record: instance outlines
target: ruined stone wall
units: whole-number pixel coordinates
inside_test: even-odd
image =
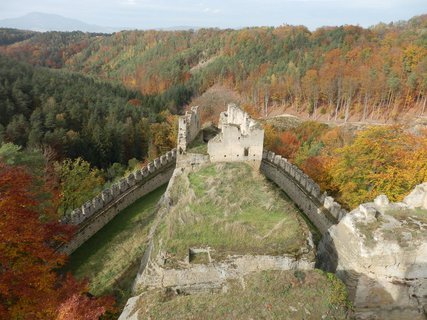
[[[264,134],[264,131],[259,124],[255,121],[245,112],[233,104],[229,104],[227,112],[221,113],[218,126],[222,132],[208,142],[208,152],[211,162],[230,162],[243,161],[255,163],[258,168],[262,158]]]
[[[68,218],[61,222],[78,226],[78,231],[69,243],[59,248],[60,251],[69,254],[73,252],[110,221],[120,212],[143,196],[156,189],[169,181],[175,168],[177,151],[174,149],[150,163],[145,167],[132,173],[111,186],[110,188],[104,190],[97,196],[93,199],[87,202],[80,208],[74,210]]]
[[[172,193],[177,193],[176,188],[181,188],[179,192],[180,197],[191,191],[188,195],[194,194],[189,185],[185,186],[192,169],[177,167],[171,179],[162,199],[159,203],[156,220],[152,223],[148,237],[148,244],[141,261],[140,267],[131,292],[137,294],[147,288],[163,288],[167,287],[185,294],[192,294],[198,292],[209,292],[216,288],[221,288],[228,279],[242,278],[243,275],[264,270],[291,270],[295,269],[310,270],[314,268],[314,246],[311,242],[311,234],[307,239],[306,247],[300,250],[302,254],[297,257],[293,254],[269,255],[256,255],[245,253],[230,255],[223,261],[217,261],[211,258],[210,253],[215,250],[203,244],[188,247],[189,253],[185,260],[181,260],[176,267],[164,266],[165,261],[169,255],[163,245],[163,240],[156,236],[157,231],[167,215],[175,214],[180,210],[173,206],[177,205],[176,195],[172,196]],[[191,262],[190,254],[197,253],[207,253],[209,263],[205,265]],[[186,177],[180,180],[182,176]]]
[[[191,153],[187,152],[178,156],[176,165],[178,168],[182,168],[189,167],[193,168],[209,163],[210,161],[209,155],[200,154],[196,153]]]
[[[179,154],[185,153],[189,144],[193,141],[199,132],[201,127],[200,118],[198,111],[198,106],[192,107],[190,112],[187,111],[185,115],[179,117],[178,134],[178,143],[177,147]]]
[[[289,162],[281,156],[269,151],[264,151],[260,171],[268,178],[277,184],[297,205],[306,215],[321,233],[325,234],[330,227],[340,221],[346,215],[346,211],[331,197],[327,196],[325,192],[322,194],[319,186],[308,176],[297,167]]]

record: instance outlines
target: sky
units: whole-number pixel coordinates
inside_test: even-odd
[[[179,26],[202,27],[237,28],[249,26],[276,26],[285,24],[298,25],[304,25],[312,29],[322,26],[352,24],[367,27],[382,22],[388,22],[408,19],[416,15],[427,13],[427,0],[243,0],[109,0],[0,0],[0,19],[19,17],[31,12],[53,13],[67,17],[81,20],[87,23],[110,27],[142,29],[175,27]]]

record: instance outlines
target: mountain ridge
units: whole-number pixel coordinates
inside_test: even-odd
[[[141,28],[119,27],[102,26],[85,22],[78,19],[71,18],[56,14],[40,12],[31,12],[25,15],[13,18],[0,19],[0,28],[7,28],[40,32],[47,32],[51,31],[68,32],[77,31],[97,33],[113,33],[128,30],[145,30],[168,31],[178,31],[197,30],[203,28],[199,26],[193,26],[181,25],[165,27],[151,28]]]
[[[5,19],[0,20],[0,27],[21,29],[41,32],[52,31],[59,31],[63,32],[70,31],[96,32],[105,33],[111,33],[119,31],[125,28],[116,28],[96,25],[87,23],[77,19],[65,17],[60,15],[40,12],[32,12],[23,16]]]

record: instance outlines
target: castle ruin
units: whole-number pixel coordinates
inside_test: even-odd
[[[249,115],[234,104],[229,104],[227,111],[221,113],[218,127],[222,130],[219,134],[208,142],[208,152],[211,162],[230,162],[243,161],[250,162],[258,169],[262,160],[263,149],[264,131],[259,123],[252,119]]]
[[[381,318],[394,319],[425,319],[427,290],[426,257],[427,249],[425,231],[427,224],[420,214],[427,211],[427,184],[420,185],[401,203],[390,203],[385,196],[380,196],[372,203],[363,204],[349,214],[333,198],[322,192],[318,184],[285,158],[263,149],[264,132],[259,124],[235,105],[229,105],[227,111],[222,113],[218,126],[222,131],[208,142],[207,153],[195,153],[190,144],[202,136],[198,108],[194,107],[179,119],[178,147],[155,160],[142,169],[135,171],[72,212],[72,214],[61,222],[74,225],[79,229],[70,242],[57,249],[70,254],[128,206],[144,195],[173,179],[173,172],[177,166],[182,172],[184,166],[193,166],[211,162],[247,162],[260,169],[260,173],[278,185],[297,205],[323,236],[318,248],[318,267],[337,274],[347,285],[359,319]],[[142,260],[138,276],[134,284],[135,289],[149,263],[153,246],[150,242]],[[210,264],[209,249],[191,247],[188,255],[206,253]],[[405,218],[396,220],[390,212],[398,211]],[[201,280],[206,281],[206,268],[200,274]],[[281,266],[286,261],[280,261]]]

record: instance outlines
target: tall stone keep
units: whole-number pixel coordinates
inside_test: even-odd
[[[179,117],[178,138],[178,144],[177,149],[179,155],[185,153],[190,142],[192,142],[199,132],[201,127],[200,121],[200,117],[198,113],[198,106],[191,107],[191,111],[187,111],[185,115]]]
[[[221,113],[218,126],[222,131],[208,142],[208,152],[211,162],[249,162],[258,169],[262,160],[263,149],[264,131],[259,123],[251,118],[249,115],[234,104],[229,104],[227,111]]]

